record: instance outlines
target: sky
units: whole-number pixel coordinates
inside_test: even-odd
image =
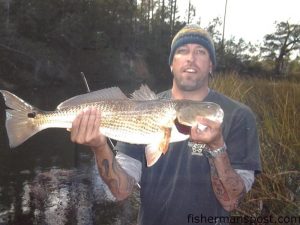
[[[267,34],[274,33],[276,29],[274,23],[276,21],[280,22],[285,21],[295,24],[300,24],[300,0],[227,0],[227,11],[225,31],[225,38],[228,39],[234,36],[237,39],[242,38],[246,41],[250,41],[254,44],[263,42],[263,37]],[[196,7],[196,16],[194,22],[201,21],[200,25],[205,28],[213,18],[219,17],[223,20],[226,0],[191,0],[192,4]],[[186,11],[188,7],[188,0],[178,0],[179,15],[183,15]]]

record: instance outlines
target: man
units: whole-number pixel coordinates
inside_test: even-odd
[[[169,60],[170,67],[174,77],[171,89],[160,94],[160,98],[185,99],[214,102],[220,105],[224,111],[224,119],[223,124],[199,117],[196,119],[200,124],[206,126],[204,131],[192,126],[189,140],[170,144],[168,152],[159,159],[156,164],[151,167],[146,166],[143,146],[118,143],[115,148],[118,152],[115,158],[105,139],[98,130],[101,123],[101,113],[92,108],[81,113],[74,121],[71,134],[71,141],[90,146],[94,151],[100,174],[118,200],[125,199],[131,192],[136,182],[140,182],[141,204],[138,222],[143,225],[182,225],[191,223],[208,224],[224,224],[225,217],[229,215],[229,211],[235,209],[244,195],[251,187],[254,180],[254,173],[260,170],[259,145],[255,118],[252,112],[248,107],[229,98],[209,88],[208,84],[209,78],[216,64],[215,50],[212,39],[207,32],[195,25],[188,25],[177,33],[172,42]]]

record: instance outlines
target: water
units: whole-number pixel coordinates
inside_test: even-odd
[[[4,107],[4,102],[1,97],[0,104],[0,225],[8,224],[10,225],[41,224],[58,225],[65,224],[69,225],[73,224],[88,225],[97,224],[110,225],[135,224],[138,212],[139,198],[137,189],[130,198],[122,202],[115,202],[113,197],[105,185],[100,178],[96,168],[92,152],[86,147],[73,144],[69,139],[69,132],[63,129],[51,129],[45,130],[37,134],[20,146],[14,149],[9,149],[8,145],[8,141],[4,125],[5,119]],[[61,89],[49,89],[39,90],[18,90],[16,94],[34,105],[47,110],[54,109],[59,102],[73,95]]]

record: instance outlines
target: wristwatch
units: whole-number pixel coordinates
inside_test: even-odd
[[[223,153],[227,151],[226,150],[227,148],[225,142],[223,146],[219,148],[214,150],[210,150],[204,149],[202,152],[204,156],[211,159],[212,158],[214,158]]]

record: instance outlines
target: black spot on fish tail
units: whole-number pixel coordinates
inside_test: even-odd
[[[36,112],[31,112],[27,114],[28,118],[35,118],[36,116]]]

